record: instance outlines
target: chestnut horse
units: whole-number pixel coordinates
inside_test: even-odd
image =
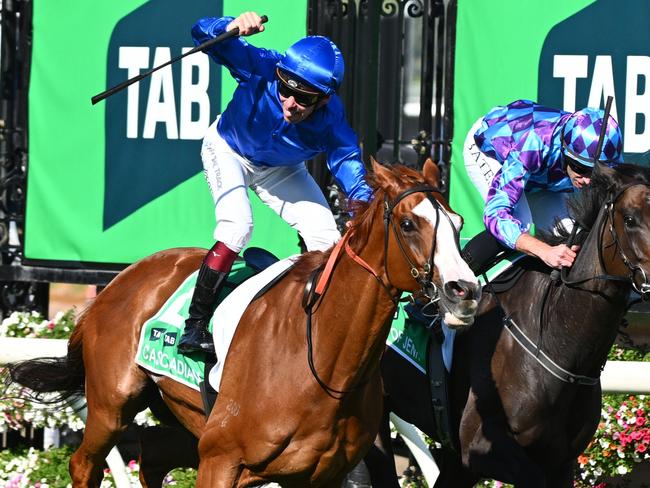
[[[526,260],[520,265],[523,271],[514,287],[494,294],[487,285],[474,326],[457,336],[450,380],[453,423],[458,450],[445,450],[435,488],[470,488],[481,478],[491,478],[514,484],[518,488],[569,488],[573,486],[575,460],[591,440],[600,418],[601,394],[599,376],[628,305],[628,296],[632,288],[647,298],[650,293],[650,169],[631,165],[621,165],[615,170],[599,164],[592,176],[591,186],[574,195],[569,210],[581,229],[573,242],[582,245],[574,265],[554,280],[549,269],[538,260]],[[429,379],[391,350],[386,350],[381,367],[387,398],[384,406],[435,439],[437,432],[429,394]],[[398,488],[389,442],[366,458],[374,488]],[[504,326],[504,312],[523,333],[511,334]],[[566,231],[552,243],[566,242],[569,237]]]
[[[74,487],[99,486],[102,476],[103,459],[138,411],[150,406],[154,411],[162,411],[160,398],[187,430],[200,437],[198,487],[241,487],[276,481],[286,487],[309,486],[338,487],[346,473],[360,460],[372,444],[379,426],[382,394],[379,365],[391,319],[402,292],[416,292],[438,302],[449,325],[466,326],[473,322],[480,293],[478,282],[460,256],[457,238],[462,219],[452,212],[436,187],[439,173],[430,161],[421,173],[402,167],[391,169],[373,163],[373,200],[368,204],[359,204],[349,230],[332,252],[306,253],[281,281],[249,305],[239,323],[226,360],[217,400],[206,425],[198,392],[169,379],[146,371],[133,362],[143,322],[153,315],[190,273],[197,269],[205,251],[197,249],[174,249],[157,253],[138,262],[120,273],[82,314],[70,340],[67,358],[34,360],[8,367],[11,379],[37,392],[62,391],[60,398],[85,392],[89,412],[83,441],[69,461]],[[325,265],[324,278],[318,284],[308,315],[303,308],[303,291],[311,273]]]

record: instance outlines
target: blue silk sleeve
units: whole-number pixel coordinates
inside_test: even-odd
[[[256,47],[251,45],[241,37],[235,37],[218,43],[210,47],[206,52],[213,60],[227,68],[235,80],[239,83],[247,80],[262,67],[266,65],[265,61],[276,63],[280,56],[276,51]],[[223,17],[221,18],[204,18],[199,20],[192,29],[192,36],[195,46],[203,43],[216,37],[225,32],[228,25],[235,17]]]
[[[328,141],[327,160],[328,167],[342,190],[350,200],[356,200],[369,201],[373,192],[365,181],[366,169],[361,157],[356,135],[341,115],[341,119],[333,127]]]

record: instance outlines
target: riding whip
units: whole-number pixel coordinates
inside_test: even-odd
[[[189,51],[170,60],[146,72],[142,73],[123,82],[91,98],[91,101],[93,105],[102,100],[145,78],[160,69],[178,61],[183,58],[197,52],[202,51],[213,45],[225,40],[239,35],[239,28],[237,27],[203,43],[195,47]],[[267,23],[268,17],[264,14],[261,18],[261,23]]]
[[[602,148],[607,129],[607,125],[613,100],[613,96],[607,96],[606,104],[601,129],[599,136],[596,152],[594,158],[594,165],[599,161]]]

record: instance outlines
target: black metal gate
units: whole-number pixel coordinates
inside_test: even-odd
[[[447,187],[452,135],[453,65],[453,51],[457,0],[309,0],[308,33],[328,36],[338,45],[344,54],[346,69],[345,79],[339,94],[344,101],[349,122],[358,134],[366,162],[372,154],[383,163],[399,162],[419,168],[429,156],[443,169],[443,186]],[[328,178],[322,165],[312,165],[312,169],[324,184]]]

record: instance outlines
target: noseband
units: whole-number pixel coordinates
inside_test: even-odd
[[[385,273],[389,282],[391,282],[388,269],[388,261],[389,257],[388,248],[391,229],[402,255],[410,267],[411,276],[420,284],[422,296],[432,302],[436,301],[439,293],[433,280],[434,264],[434,257],[437,244],[437,235],[441,212],[446,217],[454,231],[455,241],[459,249],[459,242],[458,234],[449,215],[444,210],[438,201],[433,197],[433,193],[441,194],[440,190],[432,186],[426,185],[421,185],[406,190],[398,195],[391,201],[384,195],[384,221],[385,229],[384,252],[385,258],[384,265]],[[436,212],[436,219],[430,256],[420,270],[406,249],[397,226],[393,217],[393,211],[402,200],[415,193],[424,193],[433,206]]]

